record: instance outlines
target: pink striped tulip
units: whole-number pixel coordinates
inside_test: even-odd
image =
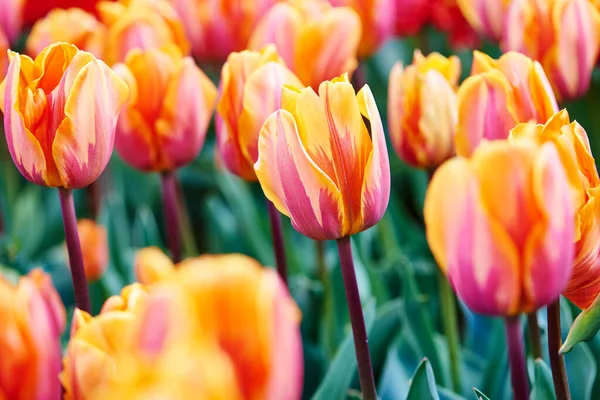
[[[513,0],[508,10],[504,39],[501,45],[504,51],[514,50],[525,54],[541,63],[559,100],[575,99],[586,93],[590,85],[592,72],[596,64],[600,43],[600,13],[589,0]]]
[[[285,86],[283,93],[283,107],[268,118],[260,132],[259,143],[259,157],[254,169],[267,198],[275,204],[279,211],[291,218],[292,224],[302,234],[317,240],[337,239],[363,231],[376,224],[386,210],[390,193],[390,168],[382,123],[372,94],[367,84],[356,94],[346,75],[330,81],[322,82],[317,95],[312,88],[300,89]]]
[[[222,69],[216,118],[216,129],[218,149],[220,158],[229,171],[249,181],[256,181],[256,177],[253,166],[258,157],[258,139],[260,130],[268,117],[281,107],[282,88],[284,84],[301,87],[301,83],[295,75],[286,68],[273,45],[268,45],[259,52],[244,51],[240,53],[232,53]]]
[[[573,269],[576,207],[572,199],[572,188],[557,148],[553,143],[538,144],[532,140],[520,139],[511,141],[503,140],[482,144],[474,153],[471,159],[457,157],[442,165],[435,174],[426,195],[424,214],[429,245],[441,269],[448,277],[458,296],[475,312],[492,315],[509,316],[531,312],[556,300],[567,283]]]
[[[457,0],[458,5],[462,13],[472,28],[480,34],[492,40],[499,42],[504,34],[505,24],[505,17],[511,0]]]
[[[466,156],[470,155],[482,141],[504,139],[508,137],[510,130],[520,123],[527,122],[545,123],[558,109],[557,103],[547,78],[540,64],[519,53],[511,52],[504,55],[499,60],[494,60],[483,53],[475,51],[471,77],[467,78],[461,85],[458,92],[458,122],[455,140],[457,154]]]
[[[0,105],[4,115],[4,123],[7,143],[12,159],[23,176],[33,183],[53,187],[82,188],[96,180],[105,168],[112,153],[117,119],[120,109],[127,99],[128,91],[127,85],[103,62],[94,58],[92,54],[78,50],[75,46],[64,43],[56,43],[46,48],[33,60],[27,56],[10,52],[11,59],[7,75],[0,88],[0,93],[4,100]]]
[[[161,49],[153,49],[145,51],[133,50],[128,54],[125,63],[115,65],[114,69],[127,83],[130,88],[131,96],[118,121],[115,146],[118,153],[129,165],[146,172],[156,172],[173,170],[189,163],[196,157],[202,148],[217,97],[216,88],[190,56],[184,57],[174,45]]]
[[[0,364],[0,399],[29,400],[59,400],[61,396],[61,387],[57,376],[61,369],[61,350],[60,339],[66,323],[66,313],[59,296],[52,284],[50,277],[40,270],[33,270],[26,277],[22,277],[16,285],[11,284],[0,275],[0,325],[2,329],[0,336],[0,354],[2,354]]]
[[[457,119],[457,97],[456,92],[461,70],[460,60],[455,56],[446,58],[435,52],[424,58],[419,50],[415,51],[413,64],[405,68],[399,62],[392,68],[389,81],[388,119],[391,142],[399,157],[408,164],[416,167],[432,169],[454,155],[454,138]]]
[[[259,22],[250,40],[249,49],[258,50],[270,43],[275,43],[278,52],[292,72],[294,72],[303,84],[317,89],[321,82],[334,78],[344,73],[352,73],[358,65],[357,54],[362,30],[359,15],[349,7],[333,7],[325,0],[290,0],[289,2],[279,3],[272,7]]]

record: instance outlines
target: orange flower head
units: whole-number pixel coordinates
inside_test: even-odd
[[[66,323],[66,313],[59,296],[52,284],[50,277],[40,270],[33,270],[14,285],[6,280],[0,274],[0,324],[2,328],[0,339],[1,366],[0,371],[0,398],[19,400],[59,400],[61,395],[61,387],[57,377],[61,367],[61,356],[60,339]]]
[[[405,68],[398,62],[392,69],[389,80],[388,120],[392,145],[401,159],[412,166],[431,169],[436,167],[454,155],[454,138],[457,121],[457,99],[456,92],[461,70],[460,60],[455,56],[446,58],[435,52],[424,58],[419,50],[415,51],[413,64]]]
[[[37,21],[34,25],[27,39],[26,46],[27,53],[32,57],[36,56],[48,46],[56,42],[66,42],[75,45],[78,49],[90,52],[97,58],[103,58],[106,32],[106,28],[97,20],[95,16],[79,8],[61,9],[57,8],[49,12],[47,16]]]
[[[250,40],[249,49],[258,50],[268,43],[274,43],[285,64],[293,71],[303,84],[317,89],[321,82],[334,78],[344,73],[352,73],[358,65],[357,55],[362,29],[359,15],[350,7],[333,7],[324,0],[292,0],[274,5],[259,22]]]
[[[129,53],[125,62],[114,66],[115,70],[127,83],[130,89],[131,96],[118,121],[115,146],[118,153],[128,164],[143,171],[164,171],[173,170],[189,163],[197,156],[203,145],[216,100],[217,92],[213,84],[189,56],[184,57],[174,45],[161,49],[152,49],[144,51],[134,49]]]
[[[134,267],[136,279],[139,282],[147,285],[162,281],[171,275],[175,270],[175,266],[169,257],[157,247],[149,247],[139,250],[135,257]]]
[[[103,62],[97,59],[90,53],[80,51],[73,45],[60,42],[46,47],[34,60],[27,56],[10,52],[11,59],[6,77],[0,86],[0,94],[4,100],[0,104],[0,108],[4,113],[4,122],[7,145],[12,158],[21,174],[31,182],[49,187],[82,188],[95,181],[107,165],[113,149],[117,117],[128,96],[128,88],[124,81]]]
[[[256,181],[256,177],[253,166],[258,157],[258,140],[260,129],[268,117],[281,107],[283,85],[302,87],[301,83],[295,75],[286,68],[273,45],[268,45],[259,52],[246,51],[231,54],[222,69],[216,118],[216,129],[218,149],[220,158],[229,171],[249,181]]]
[[[103,226],[96,224],[93,220],[85,219],[80,219],[77,224],[83,258],[84,269],[87,280],[92,282],[98,280],[107,268],[109,260],[109,254],[107,232]]]

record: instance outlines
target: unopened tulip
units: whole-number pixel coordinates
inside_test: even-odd
[[[93,220],[85,219],[80,219],[77,224],[83,258],[83,264],[87,281],[95,281],[99,279],[105,271],[109,261],[108,256],[109,251],[107,233],[106,229],[100,225],[97,225]]]
[[[359,14],[362,24],[362,38],[360,43],[358,52],[360,57],[364,58],[369,56],[378,50],[378,48],[394,34],[395,14],[395,9],[397,0],[328,0],[333,6],[348,6],[352,8]],[[401,12],[406,12],[406,9]]]
[[[142,284],[152,284],[163,280],[170,276],[175,271],[175,266],[169,257],[157,247],[149,247],[139,250],[135,257],[134,268],[136,280]]]
[[[115,71],[123,77],[129,86],[131,95],[118,121],[115,146],[121,157],[130,165],[143,171],[170,171],[189,163],[197,156],[203,145],[216,100],[217,92],[213,84],[199,68],[191,57],[184,57],[174,45],[163,49],[153,49],[145,51],[132,50],[124,63],[115,66]]]
[[[431,10],[432,0],[395,0],[395,33],[400,37],[416,35],[429,20],[431,15]]]
[[[573,194],[573,201],[578,211],[578,222],[576,236],[575,259],[572,276],[563,294],[579,307],[583,309],[589,307],[600,292],[600,278],[598,274],[600,266],[600,194],[600,180],[591,151],[588,137],[583,127],[576,122],[571,122],[568,114],[564,109],[544,125],[536,125],[520,126],[514,129],[510,136],[519,137],[529,137],[537,140],[541,143],[550,142],[555,143],[566,169],[571,185],[575,190]]]
[[[456,137],[456,150],[459,155],[469,156],[482,141],[508,138],[510,130],[520,123],[528,122],[545,123],[558,109],[557,103],[547,78],[540,64],[519,53],[509,52],[496,61],[485,54],[475,51],[472,71],[472,75],[462,83],[458,92],[458,123]]]
[[[499,42],[504,34],[506,13],[511,0],[457,0],[457,3],[462,13],[470,25],[480,34],[492,40]]]
[[[589,89],[592,72],[596,64],[600,43],[600,13],[589,0],[513,0],[508,8],[505,33],[502,47],[504,51],[514,50],[525,54],[541,63],[559,100],[570,100],[581,96]]]
[[[367,229],[377,223],[387,208],[390,192],[390,169],[382,122],[371,91],[366,84],[357,94],[345,75],[330,81],[322,82],[317,95],[312,88],[300,89],[286,86],[283,91],[283,107],[267,119],[260,133],[259,142],[259,158],[255,166],[256,174],[267,198],[274,203],[279,211],[291,218],[293,226],[304,235],[317,240],[339,239]]]
[[[249,49],[259,50],[269,43],[274,43],[279,53],[289,68],[293,71],[303,84],[317,89],[322,81],[332,79],[344,73],[352,73],[358,65],[357,54],[362,31],[360,19],[357,13],[349,7],[333,7],[324,0],[290,0],[289,2],[279,3],[272,7],[259,22],[250,40]]]
[[[256,177],[253,166],[258,157],[258,139],[260,130],[268,117],[281,107],[281,102],[283,85],[303,86],[297,77],[286,68],[273,45],[269,45],[259,52],[246,51],[231,54],[222,69],[216,118],[216,127],[217,141],[220,158],[228,170],[244,179],[254,181]]]
[[[193,55],[199,60],[220,63],[224,62],[230,53],[242,51],[247,48],[249,38],[257,22],[271,6],[281,0],[246,0],[242,1],[220,0],[169,0],[180,16],[184,26],[186,35],[191,43]]]
[[[576,210],[572,197],[572,188],[557,148],[553,143],[539,144],[532,140],[524,138],[483,143],[470,158],[455,158],[442,165],[435,174],[426,195],[424,213],[429,245],[439,265],[460,298],[475,312],[508,317],[533,311],[556,300],[567,283],[571,274],[574,255],[575,219]]]
[[[22,277],[16,285],[11,284],[0,275],[0,339],[1,366],[0,371],[0,398],[19,400],[57,400],[61,398],[61,388],[58,377],[61,367],[61,350],[60,339],[66,323],[65,309],[48,275],[40,270],[33,270],[26,277]]]
[[[133,49],[144,50],[159,48],[169,45],[178,46],[182,54],[187,55],[190,49],[190,45],[186,38],[181,20],[177,13],[167,0],[121,0],[116,2],[112,1],[103,1],[98,4],[98,10],[102,21],[107,27],[105,59],[109,65],[125,61],[128,52]]]
[[[389,82],[388,120],[392,145],[401,159],[412,166],[430,169],[434,168],[454,155],[454,138],[457,119],[457,100],[456,91],[461,70],[460,60],[455,55],[447,59],[436,52],[426,57],[416,50],[413,64],[405,68],[398,62],[391,70]]]
[[[124,81],[103,62],[94,58],[92,54],[78,50],[75,46],[64,43],[56,43],[46,48],[33,60],[28,56],[12,53],[7,75],[0,88],[1,98],[0,107],[4,113],[4,122],[7,144],[12,158],[21,174],[35,184],[71,189],[84,187],[95,181],[105,168],[111,156],[118,114],[128,95],[128,89]]]
[[[78,49],[90,52],[96,57],[102,58],[104,53],[104,42],[106,29],[94,16],[79,8],[71,8],[69,9],[54,9],[45,17],[37,21],[34,25],[27,39],[26,48],[28,54],[33,57],[37,56],[44,48],[56,42],[66,42],[75,45]]]

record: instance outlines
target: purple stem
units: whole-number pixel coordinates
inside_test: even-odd
[[[560,298],[547,306],[548,338],[548,348],[554,387],[557,400],[570,400],[571,398],[564,357],[559,352],[562,342],[560,311]]]
[[[355,272],[351,246],[350,237],[344,237],[337,240],[338,250],[341,268],[349,311],[353,334],[360,382],[364,400],[376,400],[377,396],[374,378],[368,344],[368,340],[365,325]]]
[[[522,332],[520,323],[519,316],[505,318],[505,324],[511,373],[511,378],[513,390],[514,400],[529,400],[529,385],[524,352]]]
[[[272,241],[274,249],[277,270],[281,278],[287,286],[288,282],[287,264],[282,231],[281,217],[279,212],[271,201],[267,200],[267,206],[269,215],[272,237]]]
[[[77,221],[72,192],[71,189],[58,188],[62,212],[64,229],[70,264],[70,268],[73,284],[75,299],[77,308],[91,314],[91,308],[87,282],[84,269],[82,252],[77,227]]]
[[[168,246],[174,263],[177,263],[181,261],[181,233],[178,206],[179,208],[177,193],[175,172],[169,171],[161,173],[162,192],[163,204],[164,220],[166,228],[166,237]]]

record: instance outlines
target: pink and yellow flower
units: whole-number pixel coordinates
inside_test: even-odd
[[[545,123],[559,108],[547,78],[540,64],[519,53],[510,52],[495,60],[480,52],[475,51],[471,76],[462,83],[458,92],[458,121],[456,137],[456,150],[458,155],[469,156],[482,141],[491,140],[506,139],[511,131],[517,124],[526,122]]]
[[[389,77],[388,118],[391,142],[394,148],[401,159],[412,166],[431,169],[436,167],[454,155],[454,138],[458,112],[458,108],[456,91],[461,70],[460,60],[455,56],[446,58],[435,52],[424,58],[419,50],[415,51],[413,64],[405,68],[399,62],[393,67]]]
[[[2,358],[0,372],[0,398],[19,400],[57,400],[61,398],[61,388],[58,377],[61,367],[61,357],[60,338],[66,323],[66,313],[59,296],[52,284],[50,277],[40,270],[33,270],[26,277],[22,277],[16,285],[11,284],[0,275],[0,325],[2,329],[0,336],[0,351]]]
[[[511,0],[457,0],[457,3],[462,13],[470,25],[480,34],[488,38],[498,42],[502,39],[505,27],[505,17]]]
[[[590,86],[592,72],[596,64],[600,43],[600,13],[589,0],[513,0],[508,9],[505,34],[502,44],[503,51],[513,50],[525,54],[541,63],[559,100],[568,100],[582,96]]]
[[[250,40],[249,49],[259,50],[269,43],[275,43],[278,52],[290,70],[294,72],[303,84],[317,89],[321,82],[334,78],[344,73],[352,73],[358,65],[357,54],[362,30],[359,15],[349,7],[333,7],[324,0],[290,0],[289,2],[279,3],[272,7],[259,22]]]
[[[574,249],[576,206],[573,201],[573,187],[558,150],[554,143],[537,144],[534,140],[523,138],[484,143],[476,150],[470,159],[457,157],[442,165],[434,175],[426,196],[424,213],[429,245],[441,269],[448,277],[458,296],[475,312],[492,315],[511,316],[524,312],[531,312],[556,300],[566,285],[572,272]]]
[[[26,0],[2,0],[0,3],[0,32],[5,35],[9,43],[14,43],[21,33],[23,18],[23,10],[25,6]]]
[[[300,89],[285,86],[283,93],[283,107],[268,118],[260,132],[259,143],[259,157],[255,167],[256,174],[266,196],[281,212],[291,218],[292,225],[302,234],[317,240],[337,239],[360,232],[376,224],[386,210],[390,193],[390,170],[382,123],[372,94],[367,84],[356,94],[346,75],[330,81],[322,82],[317,95],[312,88]]]
[[[105,64],[89,53],[78,50],[75,46],[64,43],[56,43],[46,48],[33,60],[27,56],[10,52],[11,59],[7,75],[0,88],[0,94],[4,100],[0,105],[4,115],[4,123],[7,143],[12,159],[23,176],[34,183],[51,187],[78,188],[84,187],[95,181],[105,168],[112,154],[117,117],[128,96],[128,86]]]
[[[273,45],[268,45],[259,52],[244,51],[240,53],[232,53],[222,69],[216,118],[216,129],[218,149],[220,158],[229,171],[247,180],[253,181],[257,179],[253,167],[258,158],[258,141],[259,133],[265,121],[270,115],[281,107],[281,102],[283,85],[303,86],[297,77],[286,68]]]
[[[116,149],[122,158],[130,165],[143,171],[164,171],[173,170],[191,162],[199,153],[203,145],[216,100],[217,92],[213,84],[189,56],[184,57],[174,45],[162,49],[140,50],[132,50],[128,55],[125,63],[115,65],[115,70],[128,83],[131,93],[130,100],[125,106],[117,125]]]

